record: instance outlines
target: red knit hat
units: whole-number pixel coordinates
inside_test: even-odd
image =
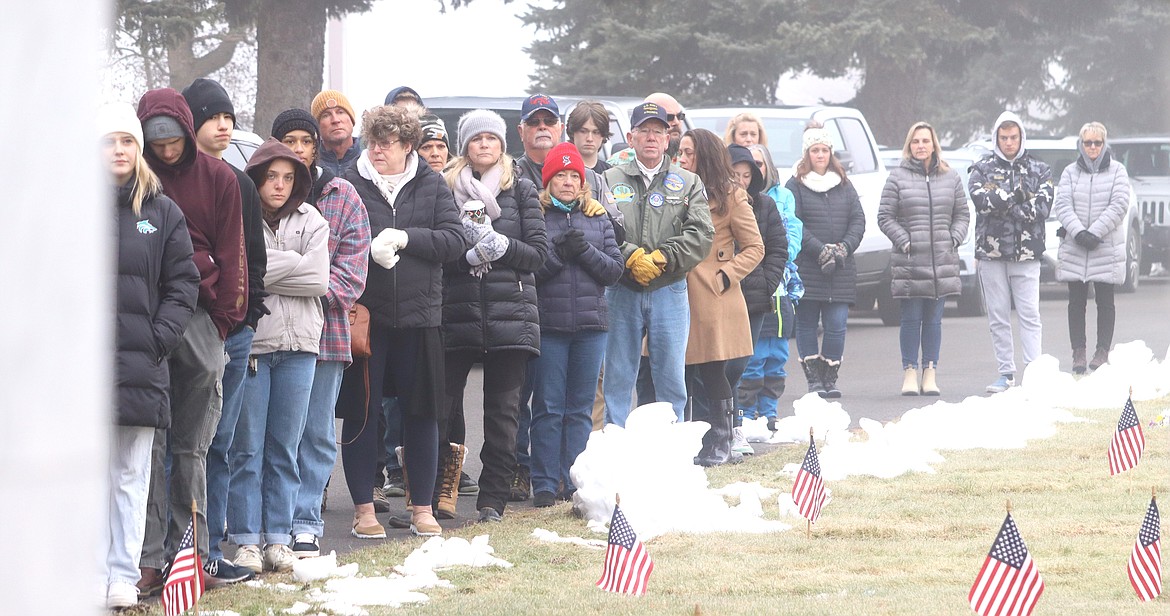
[[[566,169],[576,171],[580,177],[583,186],[585,181],[585,169],[583,160],[575,145],[569,142],[562,142],[552,148],[546,156],[542,172],[542,182],[545,188],[557,173]]]

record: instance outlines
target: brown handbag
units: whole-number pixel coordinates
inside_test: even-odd
[[[349,312],[348,317],[350,327],[351,347],[351,353],[354,359],[365,359],[371,357],[372,353],[370,342],[370,317],[368,309],[360,303],[355,303]]]

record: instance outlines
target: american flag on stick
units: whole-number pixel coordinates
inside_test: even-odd
[[[654,563],[650,556],[621,511],[619,504],[615,504],[610,526],[603,573],[596,585],[606,591],[640,596],[645,592],[648,579],[654,567]]]
[[[1160,543],[1160,517],[1156,502],[1156,498],[1152,498],[1141,527],[1128,563],[1128,577],[1139,598],[1144,602],[1149,601],[1159,596],[1162,590]]]
[[[198,555],[195,541],[194,516],[182,538],[163,589],[161,599],[165,616],[177,616],[194,607],[197,611],[197,603],[203,591],[203,572]]]
[[[1126,402],[1115,432],[1112,437],[1108,452],[1108,458],[1111,476],[1134,468],[1140,459],[1145,445],[1144,436],[1130,395]]]
[[[968,599],[973,610],[982,616],[1001,615],[1026,615],[1031,613],[1044,588],[1043,580],[1021,537],[1009,511],[986,559],[969,593]]]
[[[800,514],[808,520],[810,524],[816,522],[826,497],[825,489],[821,476],[821,470],[814,439],[810,428],[810,444],[800,468],[797,473],[792,489],[792,499],[797,506]]]

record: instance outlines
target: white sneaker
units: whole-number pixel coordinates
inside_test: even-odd
[[[732,451],[735,452],[746,455],[754,455],[754,450],[745,438],[742,427],[734,427],[733,430]]]
[[[244,545],[238,547],[235,557],[232,559],[235,566],[247,568],[257,575],[263,571],[263,563],[258,545]]]
[[[297,557],[289,546],[284,544],[270,544],[264,547],[264,565],[266,569],[277,572],[288,572],[292,570],[293,566],[297,559]]]
[[[320,549],[318,537],[310,533],[300,533],[295,536],[292,548],[294,555],[298,558],[308,558],[320,556]]]
[[[136,585],[125,582],[111,582],[107,588],[106,607],[110,609],[121,609],[136,605],[138,601],[139,594]]]

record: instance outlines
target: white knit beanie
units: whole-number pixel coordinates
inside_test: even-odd
[[[112,133],[119,132],[127,133],[133,136],[136,140],[140,149],[145,146],[142,125],[134,108],[129,103],[121,102],[110,102],[102,105],[97,111],[96,120],[97,133],[100,138]]]
[[[807,153],[810,148],[814,145],[820,144],[828,147],[832,151],[834,147],[828,131],[823,128],[809,128],[803,133],[802,146],[802,153]]]
[[[492,111],[484,109],[477,109],[468,112],[461,117],[458,123],[458,155],[465,155],[470,141],[477,135],[484,133],[491,133],[498,137],[501,142],[502,150],[506,151],[506,123],[500,115]]]

